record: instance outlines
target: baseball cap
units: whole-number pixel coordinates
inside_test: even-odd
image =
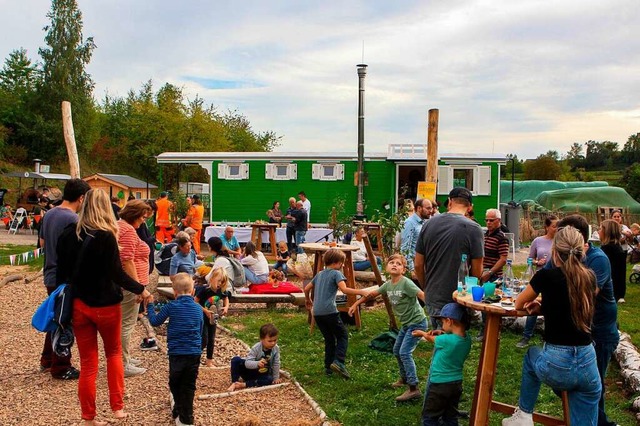
[[[468,321],[468,315],[465,308],[461,305],[456,302],[445,304],[438,315],[432,315],[433,318],[448,318],[459,322],[466,325]]]
[[[197,194],[195,194],[191,197],[194,199],[199,200],[200,198],[201,197]]]
[[[163,197],[167,196],[169,194],[165,191],[164,191],[160,193],[160,196]]]
[[[472,196],[471,192],[467,189],[463,187],[455,187],[450,191],[449,196],[450,199],[455,198],[460,198],[468,200],[471,204],[472,200]]]

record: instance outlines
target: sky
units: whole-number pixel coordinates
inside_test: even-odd
[[[258,1],[77,0],[83,15],[85,37],[93,36],[97,47],[87,69],[96,84],[94,94],[97,101],[109,96],[125,96],[151,79],[156,89],[168,82],[181,87],[189,100],[198,96],[221,110],[235,110],[247,116],[256,132],[271,131],[282,137],[278,152],[357,152],[358,85],[357,64],[368,64],[365,86],[365,152],[386,152],[389,144],[426,144],[428,109],[439,109],[439,152],[450,154],[483,153],[533,158],[552,149],[564,155],[574,142],[614,140],[622,147],[630,135],[640,132],[640,10],[637,0],[446,0]],[[37,49],[43,46],[50,2],[43,0],[0,0],[0,57],[4,60],[13,49],[26,48],[31,59],[38,61]]]

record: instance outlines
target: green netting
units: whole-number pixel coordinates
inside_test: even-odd
[[[624,189],[617,187],[588,187],[564,189],[552,191],[546,191],[540,194],[534,201],[548,210],[556,211],[571,212],[596,212],[598,206],[617,207],[628,207],[631,214],[640,214],[640,204],[631,197]]]
[[[543,192],[563,189],[574,188],[607,187],[608,183],[605,181],[583,182],[569,182],[551,181],[530,180],[526,181],[515,181],[513,189],[513,200],[520,204],[526,200],[534,200]],[[511,181],[504,180],[500,182],[500,203],[506,203],[511,201],[512,189]]]

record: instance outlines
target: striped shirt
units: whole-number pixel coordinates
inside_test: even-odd
[[[118,237],[118,244],[120,252],[120,258],[124,267],[124,261],[133,260],[137,276],[137,281],[144,285],[149,284],[149,262],[150,248],[145,242],[140,239],[136,232],[135,228],[124,220],[120,219],[117,223],[119,228]]]
[[[491,234],[489,230],[485,235],[484,242],[484,250],[483,269],[490,269],[499,261],[502,256],[507,257],[509,252],[509,241],[501,230],[499,228]],[[494,275],[499,277],[502,276],[502,267],[499,271],[494,271]]]
[[[156,314],[153,303],[149,304],[147,310],[149,322],[154,326],[160,326],[168,317],[170,320],[167,329],[167,333],[168,355],[199,355],[202,351],[201,344],[202,340],[201,333],[203,325],[203,316],[201,306],[195,302],[193,296],[189,295],[180,295],[176,299],[163,306],[159,313]]]

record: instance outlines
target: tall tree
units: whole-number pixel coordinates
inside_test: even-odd
[[[640,133],[630,136],[629,137],[623,148],[622,152],[622,156],[623,160],[626,164],[632,164],[636,162],[640,161]]]
[[[35,89],[39,73],[37,68],[28,57],[26,49],[21,48],[11,52],[6,60],[2,70],[0,70],[0,88],[6,91],[14,94],[18,96],[26,92],[30,92]]]
[[[582,166],[583,160],[584,162],[583,148],[582,144],[576,142],[572,144],[572,145],[566,155],[566,159],[569,165],[573,169],[575,169]]]
[[[50,142],[51,146],[43,146],[42,156],[61,156],[65,152],[61,124],[61,102],[66,100],[72,103],[75,136],[80,153],[97,138],[95,123],[96,119],[92,95],[94,84],[85,67],[89,64],[93,51],[96,47],[92,37],[83,38],[82,30],[83,24],[82,15],[75,0],[52,0],[51,10],[47,15],[51,23],[44,28],[46,47],[39,49],[42,60],[43,79],[38,91],[39,95],[40,110],[45,121],[49,122],[42,131],[49,129],[46,139]],[[57,126],[52,126],[53,121]]]
[[[562,168],[558,161],[554,160],[553,156],[541,155],[534,160],[527,160],[524,164],[524,177],[528,180],[556,180],[562,175]]]

